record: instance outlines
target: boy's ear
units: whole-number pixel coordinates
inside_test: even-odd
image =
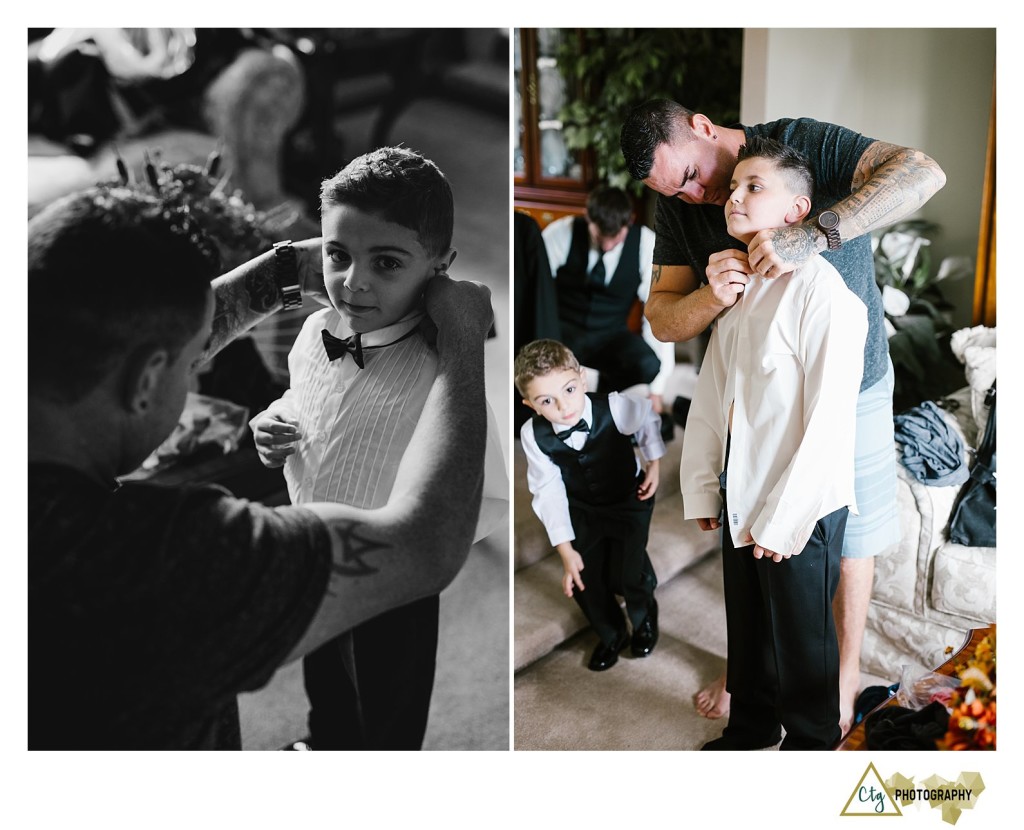
[[[143,416],[151,405],[170,362],[168,352],[162,348],[150,346],[141,346],[130,355],[124,366],[122,402],[129,414]]]
[[[535,406],[527,399],[523,397],[522,402],[526,407],[535,412],[536,412]]]
[[[785,220],[787,225],[792,225],[801,222],[809,214],[811,207],[811,201],[809,197],[804,195],[799,195],[794,198],[793,204],[786,216]]]
[[[435,262],[434,274],[435,276],[443,274],[447,275],[447,271],[456,259],[457,252],[454,248],[450,248],[440,255]]]

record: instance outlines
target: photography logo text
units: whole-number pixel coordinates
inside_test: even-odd
[[[953,782],[934,774],[918,782],[898,772],[884,781],[873,764],[869,764],[848,799],[841,813],[845,817],[859,817],[902,816],[907,807],[939,810],[941,821],[955,825],[965,810],[973,810],[986,786],[979,772],[962,772]]]

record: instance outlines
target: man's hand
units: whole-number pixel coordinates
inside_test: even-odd
[[[644,501],[653,497],[657,489],[659,482],[659,460],[654,460],[649,463],[645,472],[645,476],[638,488],[637,494],[638,500]]]
[[[795,225],[761,231],[755,235],[748,245],[750,267],[753,271],[767,278],[775,278],[792,272],[808,261],[819,249],[819,244],[824,244],[824,235],[811,225]]]
[[[584,563],[581,555],[575,549],[569,541],[558,544],[557,549],[562,561],[564,572],[562,583],[563,592],[567,597],[571,598],[573,594],[574,585],[581,591],[585,590],[580,573],[584,568]]]
[[[721,525],[718,518],[698,518],[696,520],[699,528],[703,531],[710,531],[719,529]]]
[[[490,298],[490,290],[480,283],[468,281],[455,281],[443,273],[429,279],[424,296],[427,313],[437,326],[439,343],[456,338],[467,339],[472,343],[484,343],[493,322],[493,311]]]
[[[711,254],[706,271],[709,286],[716,303],[727,309],[735,304],[749,281],[749,276],[753,271],[748,260],[748,253],[736,249],[729,249]]]
[[[294,454],[296,444],[301,437],[298,427],[298,419],[281,410],[275,411],[269,409],[255,418],[251,425],[254,433],[254,439],[261,462],[268,468],[277,468],[282,466],[288,456]]]
[[[299,241],[292,244],[296,252],[298,276],[300,288],[303,298],[309,298],[324,306],[330,306],[330,301],[324,284],[322,238],[318,237]]]

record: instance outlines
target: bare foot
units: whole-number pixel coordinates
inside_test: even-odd
[[[717,719],[725,716],[729,713],[730,703],[730,695],[726,688],[726,675],[721,675],[704,688],[694,695],[693,699],[695,707],[700,715],[710,719]]]

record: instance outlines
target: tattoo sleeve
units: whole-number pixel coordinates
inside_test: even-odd
[[[801,264],[807,261],[815,252],[813,231],[803,226],[792,226],[777,229],[773,232],[772,239],[773,251],[787,263]]]
[[[245,264],[214,281],[215,310],[209,347],[202,356],[202,360],[208,360],[234,339],[281,307],[280,294],[274,276],[271,252]]]
[[[945,183],[945,175],[933,159],[917,150],[877,141],[869,146],[859,161],[852,185],[854,192],[834,207],[842,219],[841,232],[844,239],[851,239],[901,220],[923,206]]]

